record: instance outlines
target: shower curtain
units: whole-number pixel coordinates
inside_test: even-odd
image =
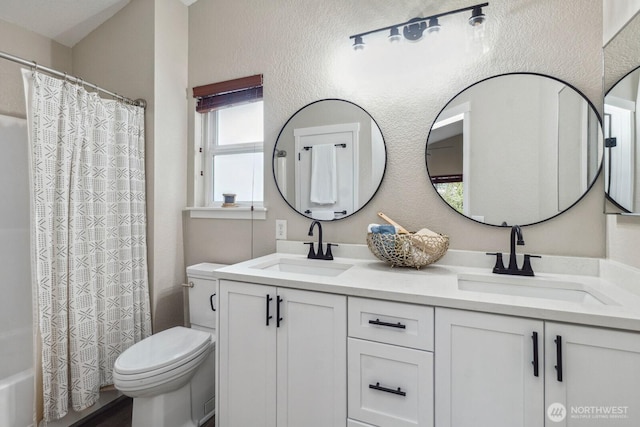
[[[113,364],[120,353],[151,333],[149,296],[147,276],[144,154],[144,109],[121,102],[101,99],[96,93],[89,93],[81,86],[34,71],[24,70],[29,130],[31,201],[32,269],[35,318],[41,339],[44,422],[61,418],[68,412],[69,403],[77,412],[97,402],[100,387],[111,384]]]

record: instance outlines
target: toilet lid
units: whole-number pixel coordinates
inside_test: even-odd
[[[211,334],[205,332],[183,327],[175,327],[150,336],[137,343],[126,350],[118,357],[114,365],[114,370],[121,374],[134,374],[152,371],[178,363],[201,351],[211,343]]]

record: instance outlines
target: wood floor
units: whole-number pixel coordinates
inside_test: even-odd
[[[127,397],[123,397],[113,404],[88,419],[81,421],[71,426],[72,427],[131,427],[132,405],[132,399]],[[213,417],[201,426],[203,427],[215,427],[215,419]]]

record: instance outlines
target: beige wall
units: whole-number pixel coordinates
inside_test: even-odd
[[[626,8],[621,5],[615,0],[605,0],[604,4],[605,16],[609,17],[605,27],[605,33],[617,35],[612,39],[608,41],[604,49],[605,68],[605,92],[609,90],[615,83],[630,71],[640,65],[640,48],[637,43],[640,36],[640,17],[634,15],[640,8],[639,2],[629,2]],[[640,216],[630,216],[608,215],[607,220],[607,257],[613,260],[621,262],[640,269]]]
[[[154,332],[183,323],[183,301],[181,284],[184,279],[184,257],[182,251],[181,211],[185,205],[186,171],[185,143],[186,137],[186,97],[187,8],[178,0],[132,0],[129,4],[73,48],[73,67],[74,73],[94,83],[131,98],[144,98],[148,105],[145,116],[149,274]]]
[[[350,49],[348,35],[421,16],[469,5],[465,0],[450,0],[429,6],[418,0],[407,0],[402,6],[383,0],[341,0],[281,2],[276,8],[266,2],[201,0],[188,8],[188,41],[184,36],[187,31],[187,8],[175,0],[135,0],[70,50],[50,40],[0,21],[0,49],[73,74],[129,97],[146,99],[149,105],[146,115],[150,282],[152,286],[155,330],[182,322],[182,295],[179,285],[184,275],[180,219],[184,228],[184,259],[188,265],[199,261],[235,262],[275,250],[274,219],[288,219],[289,239],[306,240],[309,221],[293,211],[282,200],[271,178],[271,152],[281,126],[301,107],[317,99],[335,97],[351,100],[366,109],[380,125],[388,146],[388,164],[384,183],[373,201],[359,213],[343,221],[325,224],[325,239],[334,241],[364,243],[366,224],[377,221],[376,212],[382,210],[412,230],[426,226],[451,236],[451,248],[477,250],[508,250],[508,231],[478,224],[452,213],[430,187],[424,164],[424,147],[431,123],[446,102],[465,87],[482,78],[506,72],[521,71],[541,72],[567,81],[587,95],[597,106],[601,106],[601,43],[602,11],[600,1],[589,2],[587,8],[581,0],[559,2],[551,0],[493,1],[486,11],[489,18],[484,48],[460,43],[455,24],[444,21],[439,43],[426,41],[400,47],[389,47],[384,40],[367,40],[368,48],[357,54]],[[263,72],[265,84],[265,199],[269,209],[267,221],[189,219],[180,217],[186,194],[192,195],[193,159],[193,100],[188,100],[188,123],[184,117],[184,88]],[[602,178],[587,196],[566,215],[524,229],[527,253],[605,256],[605,219],[602,213]],[[640,267],[636,242],[640,239],[640,224],[636,218],[609,217],[609,257]],[[22,86],[17,65],[0,61],[1,87],[0,113],[24,117]],[[188,82],[184,82],[187,43],[189,55]],[[545,21],[545,25],[532,25],[532,21]]]
[[[450,235],[452,248],[485,251],[508,250],[508,230],[478,224],[453,213],[439,198],[429,183],[424,162],[425,143],[432,122],[447,101],[467,86],[485,77],[506,72],[525,71],[548,74],[573,84],[599,107],[602,103],[602,1],[506,0],[492,1],[486,11],[488,19],[484,46],[472,45],[458,32],[470,28],[464,21],[468,17],[460,15],[455,23],[442,19],[442,30],[436,42],[428,38],[420,43],[389,46],[384,36],[366,39],[367,49],[356,53],[350,47],[349,35],[403,21],[417,15],[427,15],[467,6],[469,1],[455,0],[428,3],[418,0],[407,0],[401,4],[384,0],[357,0],[346,2],[340,0],[280,2],[276,8],[272,3],[249,1],[200,0],[189,8],[189,87],[260,73],[264,73],[265,122],[265,200],[269,210],[267,221],[226,221],[185,218],[185,255],[187,264],[203,261],[232,262],[275,251],[275,219],[288,219],[288,239],[306,240],[309,221],[291,210],[281,198],[271,178],[271,153],[280,128],[299,108],[314,100],[333,97],[347,99],[366,109],[380,125],[388,150],[387,172],[382,185],[374,200],[357,214],[344,220],[325,224],[325,238],[330,241],[364,243],[367,223],[378,222],[376,214],[380,209],[410,229],[425,227]],[[532,253],[599,257],[605,254],[605,218],[602,214],[603,179],[599,179],[590,193],[567,213],[544,223],[524,228],[525,252]],[[190,164],[189,177],[194,173]]]
[[[182,211],[186,205],[186,182],[187,99],[186,95],[188,54],[188,8],[178,0],[155,0],[155,72],[154,77],[155,111],[154,199],[153,210],[155,219],[154,228],[154,298],[156,317],[154,323],[156,331],[184,323],[183,304],[183,289],[181,285],[185,280],[185,273],[182,226]]]
[[[603,0],[603,44],[607,44],[620,30],[628,21],[628,20],[640,10],[640,0],[626,0],[622,1],[616,0]]]
[[[4,21],[0,20],[0,51],[31,61],[35,61],[40,65],[71,73],[72,67],[72,50],[48,38]],[[0,114],[16,117],[26,117],[23,82],[20,70],[23,66],[16,63],[0,59]]]

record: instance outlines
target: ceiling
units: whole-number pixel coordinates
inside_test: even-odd
[[[78,42],[128,4],[132,0],[0,0],[0,19],[17,25],[52,39],[68,47],[72,47]],[[179,0],[188,6],[197,0]]]

